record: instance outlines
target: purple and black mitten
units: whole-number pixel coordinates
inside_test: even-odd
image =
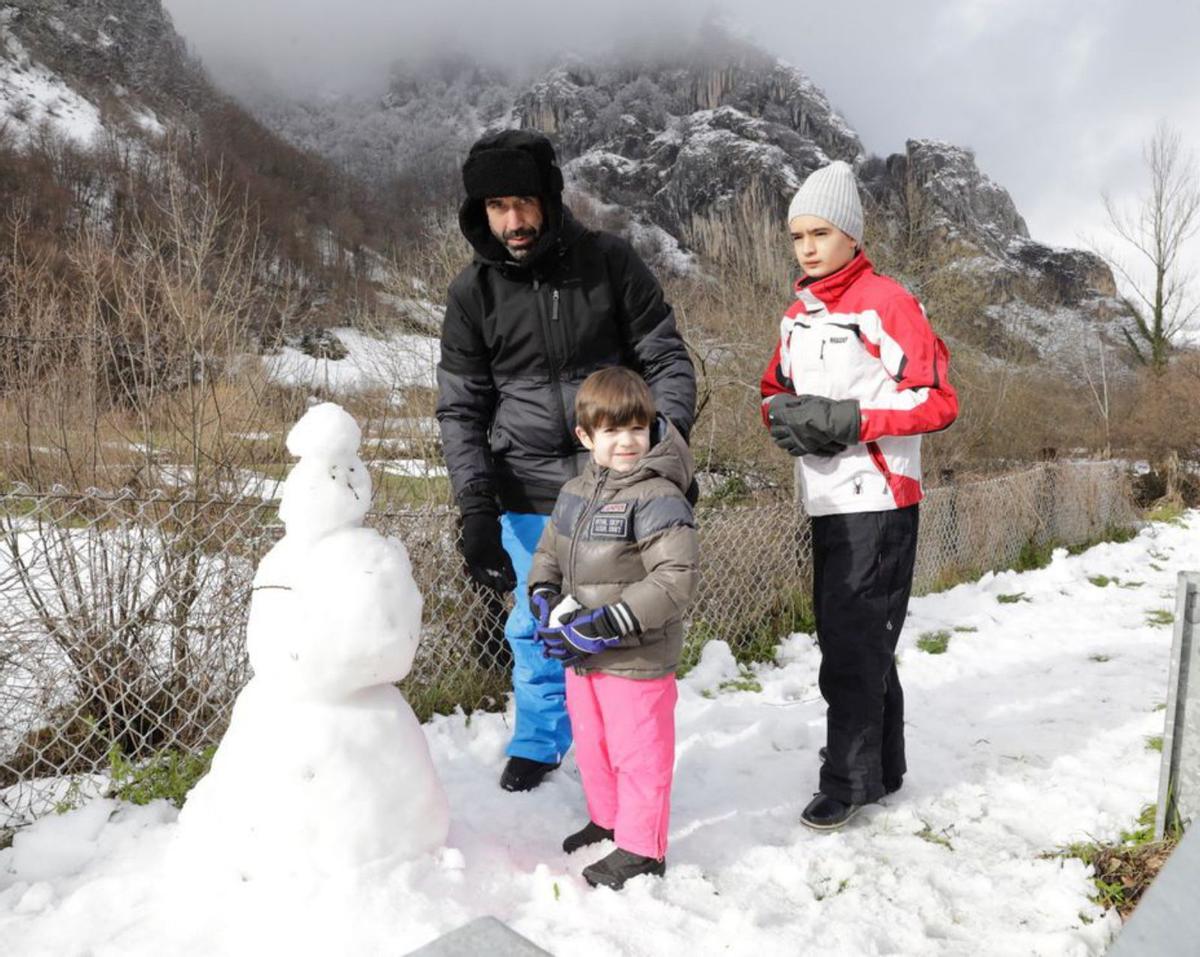
[[[530,611],[537,621],[538,630],[549,627],[549,619],[554,609],[563,599],[558,587],[548,584],[539,583],[530,587]]]
[[[620,644],[623,638],[641,631],[640,624],[627,604],[620,602],[595,609],[581,608],[576,610],[556,627],[539,628],[538,638],[545,646],[544,656],[558,659],[568,664],[581,658],[595,654]]]

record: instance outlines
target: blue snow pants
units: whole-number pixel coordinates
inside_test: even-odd
[[[549,516],[507,512],[501,515],[502,544],[512,561],[516,575],[515,604],[506,622],[505,636],[513,652],[513,684],[516,715],[514,735],[506,754],[552,764],[560,762],[570,746],[572,739],[570,725],[566,710],[564,669],[560,662],[542,657],[542,646],[533,640],[538,623],[529,609],[528,578],[533,554]]]

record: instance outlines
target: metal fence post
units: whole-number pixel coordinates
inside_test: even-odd
[[[1179,823],[1185,826],[1195,817],[1200,801],[1200,626],[1200,572],[1180,572],[1178,578],[1173,644],[1172,648],[1155,829],[1155,839],[1161,839],[1169,826]]]

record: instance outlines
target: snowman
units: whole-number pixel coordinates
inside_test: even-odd
[[[236,701],[227,732],[214,757],[209,774],[194,788],[180,814],[176,849],[192,862],[235,868],[246,881],[270,874],[312,874],[414,858],[443,844],[448,831],[448,805],[418,720],[395,683],[409,673],[419,636],[422,602],[404,545],[361,525],[371,499],[371,481],[357,453],[362,434],[352,417],[334,403],[313,406],[287,435],[287,448],[298,459],[283,487],[280,512],[287,533],[263,559],[254,578],[246,645],[254,675]]]

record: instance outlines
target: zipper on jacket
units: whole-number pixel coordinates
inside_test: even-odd
[[[603,469],[600,474],[594,493],[588,503],[582,511],[572,535],[568,558],[568,568],[572,590],[574,590],[576,578],[575,571],[575,558],[578,543],[589,523],[593,510],[601,497],[608,474],[608,469]]]
[[[556,358],[559,351],[559,344],[556,340],[554,330],[559,317],[559,304],[560,294],[558,288],[552,288],[550,322],[546,322],[546,314],[542,306],[544,301],[540,295],[535,296],[535,305],[546,348],[546,358],[549,369],[550,385],[558,411],[562,432],[564,449],[570,449],[574,437],[570,430],[566,403],[562,394],[562,377],[567,357],[564,350],[561,364]],[[535,276],[532,281],[532,289],[539,293],[542,282]],[[563,347],[565,351],[565,329]]]
[[[824,351],[826,343],[824,339],[822,339],[818,359],[823,360],[824,355]]]

